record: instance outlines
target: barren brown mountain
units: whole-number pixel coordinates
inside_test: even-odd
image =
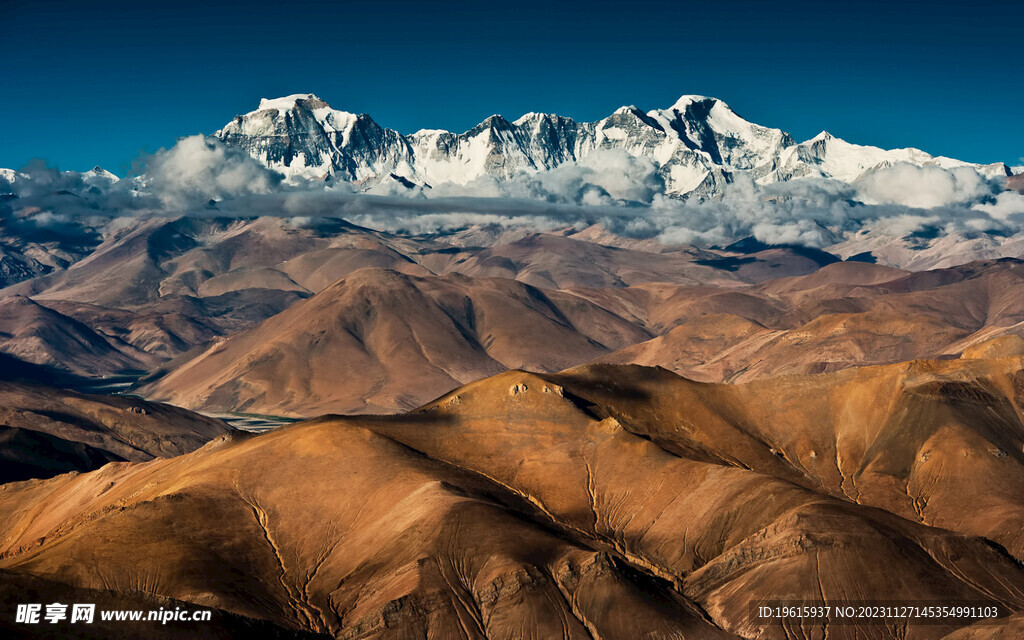
[[[304,415],[328,412],[375,412],[414,407],[456,386],[512,367],[556,371],[651,337],[649,333],[587,301],[567,293],[546,291],[512,280],[451,275],[446,277],[417,277],[386,270],[364,268],[253,329],[217,344],[171,368],[170,373],[142,391],[147,396],[187,407]]]
[[[1015,259],[972,263],[949,269],[911,273],[876,265],[846,262],[829,265],[810,275],[768,281],[758,286],[729,291],[701,288],[642,287],[619,290],[578,291],[583,296],[608,309],[637,319],[642,327],[658,336],[652,339],[599,358],[599,362],[659,365],[691,378],[708,381],[742,381],[770,375],[824,372],[866,365],[892,363],[920,358],[955,357],[999,336],[1020,336],[1024,329],[1024,262]]]
[[[159,457],[171,457],[195,450],[211,439],[232,429],[222,422],[171,406],[118,396],[80,394],[72,391],[37,385],[0,381],[0,482],[47,477],[70,471],[84,471],[98,468],[111,461],[143,461]]]
[[[809,273],[837,258],[829,254],[790,247],[749,246],[743,251],[717,251],[631,242],[605,232],[567,228],[546,233],[510,233],[482,230],[420,236],[392,234],[359,227],[337,218],[218,218],[188,217],[179,219],[157,218],[119,221],[89,255],[62,269],[6,287],[2,295],[18,294],[44,301],[63,300],[128,310],[142,309],[167,296],[209,297],[249,289],[315,293],[360,268],[386,268],[414,275],[461,273],[474,276],[509,277],[547,288],[590,286],[622,286],[640,282],[663,281],[684,284],[718,284],[758,282],[768,278]]]
[[[382,412],[407,409],[466,382],[513,367],[551,372],[590,361],[661,366],[696,380],[738,382],[772,375],[816,373],[923,358],[955,358],[997,338],[1024,334],[1024,262],[1012,260],[973,263],[952,269],[913,273],[861,262],[832,263],[809,275],[775,279],[755,285],[721,287],[648,282],[629,286],[554,291],[528,287],[518,281],[457,276],[416,277],[385,270],[359,271],[253,329],[177,359],[164,367],[168,374],[140,391],[145,396],[194,408],[312,416],[321,413]]]
[[[734,385],[701,384],[658,369],[604,365],[545,375],[511,371],[467,385],[408,415],[320,419],[254,436],[235,433],[175,459],[113,464],[90,473],[4,485],[0,502],[0,566],[9,580],[31,576],[81,589],[173,599],[292,629],[326,633],[341,638],[845,638],[864,637],[941,638],[967,623],[885,626],[828,622],[783,627],[757,618],[750,604],[766,599],[986,601],[1007,612],[1024,610],[1022,526],[1024,358],[912,363]],[[992,637],[1015,627],[1006,622],[963,630],[964,637]]]
[[[516,241],[483,249],[447,267],[444,272],[457,272],[465,275],[512,278],[540,287],[552,289],[566,289],[586,287],[620,287],[649,282],[667,282],[693,285],[730,286],[777,277],[809,273],[838,258],[820,252],[809,257],[790,248],[756,247],[764,250],[737,257],[730,251],[725,255],[688,247],[639,250],[605,245],[574,238],[550,234],[532,234]]]
[[[575,287],[622,287],[637,283],[656,282],[729,288],[778,276],[809,273],[836,257],[787,247],[768,248],[745,254],[624,239],[594,227],[580,232],[572,227],[541,234],[519,230],[476,228],[424,236],[378,232],[332,218],[189,218],[123,219],[105,229],[102,241],[85,255],[43,275],[26,279],[0,291],[0,299],[30,298],[44,309],[62,314],[61,323],[79,322],[78,333],[89,330],[96,334],[91,341],[108,342],[117,354],[82,359],[77,348],[69,348],[64,365],[85,376],[105,376],[120,368],[148,370],[209,341],[242,331],[363,268],[384,268],[414,276],[464,274],[476,277],[504,277],[551,289]],[[9,352],[26,356],[49,349],[49,360],[59,359],[65,345],[13,336],[5,346]],[[594,239],[622,246],[603,245]]]
[[[79,302],[60,300],[48,300],[41,304],[72,318],[93,329],[154,356],[160,361],[176,356],[210,340],[244,330],[282,311],[309,294],[273,289],[245,289],[214,296],[199,298],[191,296],[168,295],[145,307],[133,310],[105,307]]]
[[[105,376],[149,370],[162,360],[117,338],[99,333],[82,323],[22,296],[0,297],[0,350],[27,362],[50,367],[74,374]]]
[[[4,290],[2,294],[30,296],[46,305],[59,300],[127,311],[147,311],[166,298],[212,298],[239,291],[269,291],[307,294],[323,287],[354,270],[369,266],[382,266],[419,273],[428,272],[396,249],[430,252],[435,245],[442,249],[451,245],[397,238],[351,225],[338,219],[322,219],[311,225],[293,224],[284,219],[274,217],[246,219],[212,218],[151,219],[125,222],[120,228],[114,229],[92,253],[64,270],[21,282]]]

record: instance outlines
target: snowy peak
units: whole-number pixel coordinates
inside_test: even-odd
[[[1007,166],[1002,163],[979,165],[941,156],[933,156],[916,148],[904,148],[888,150],[877,147],[854,144],[832,135],[825,130],[809,140],[787,148],[783,153],[779,168],[769,181],[781,181],[805,177],[817,177],[830,178],[846,182],[853,182],[863,177],[866,173],[903,163],[920,167],[931,166],[947,169],[969,167],[986,176],[991,177],[1006,175]]]
[[[279,98],[273,99],[262,98],[257,111],[276,110],[281,111],[285,111],[293,109],[301,103],[306,107],[312,109],[320,108],[328,106],[326,102],[317,97],[315,94],[309,93],[305,94],[295,94]]]
[[[669,111],[685,112],[689,105],[695,102],[706,102],[710,100],[717,102],[722,101],[715,98],[703,95],[686,94],[688,95],[681,95],[674,105],[670,106]]]
[[[973,165],[948,158],[935,157],[916,149],[887,150],[848,143],[825,132],[799,145],[787,132],[746,121],[721,100],[701,95],[684,95],[668,108],[645,112],[634,106],[623,106],[597,122],[581,123],[559,115],[530,112],[513,121],[494,114],[462,134],[430,128],[406,135],[381,127],[368,116],[334,109],[312,92],[261,100],[257,110],[236,117],[213,136],[232,146],[240,147],[263,164],[286,175],[291,180],[338,178],[366,187],[398,176],[418,184],[465,183],[484,176],[506,179],[518,174],[549,170],[568,162],[580,161],[592,154],[613,150],[651,161],[661,175],[667,196],[711,198],[741,174],[762,183],[813,177],[852,181],[871,170],[903,162],[947,168],[969,166],[987,175],[1007,175],[1006,165]]]
[[[478,125],[466,133],[478,133],[489,129],[506,130],[512,127],[514,123],[511,123],[499,114],[495,114],[488,117]]]
[[[97,165],[84,175],[87,177],[91,177],[95,179],[104,180],[110,182],[116,182],[120,179],[116,175],[109,171],[108,171]]]
[[[380,145],[383,137],[381,128],[367,116],[336,110],[314,94],[309,93],[262,100],[257,110],[236,117],[213,135],[227,144],[241,148],[266,166],[281,172],[293,179],[322,180],[327,177],[338,175],[353,181],[365,180],[370,174],[385,174],[388,167],[379,167]],[[354,153],[343,153],[344,148],[357,149]]]

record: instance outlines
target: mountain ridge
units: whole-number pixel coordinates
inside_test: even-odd
[[[101,470],[6,485],[0,503],[0,570],[118,595],[140,592],[265,621],[281,627],[351,639],[432,638],[792,638],[789,627],[757,617],[751,604],[776,597],[831,602],[916,598],[948,602],[984,601],[1009,614],[1024,608],[1020,497],[1024,359],[919,362],[737,386],[699,384],[654,367],[591,365],[552,375],[510,370],[460,387],[415,411],[398,416],[326,416],[258,435],[230,433],[176,459],[102,466]],[[855,638],[876,632],[878,623],[824,616],[805,637]],[[905,626],[907,639],[939,640],[971,621],[950,619]],[[992,638],[1010,636],[1013,620],[992,621]],[[981,401],[996,410],[991,415],[977,410]]]
[[[1024,285],[1024,260],[976,262],[953,269],[914,273],[858,262],[835,262],[808,274],[741,286],[711,286],[650,280],[623,287],[603,285],[558,289],[478,272],[423,276],[376,268],[356,270],[307,299],[257,325],[172,360],[138,389],[143,396],[193,409],[234,410],[299,417],[328,413],[377,413],[408,409],[457,386],[508,369],[551,372],[591,362],[659,366],[697,381],[733,383],[932,358],[974,358],[978,353],[1015,354],[1017,337],[1024,329],[1024,309],[1018,293]]]
[[[500,179],[553,169],[569,162],[579,162],[601,151],[617,150],[654,163],[667,195],[706,197],[719,195],[723,186],[743,174],[762,184],[804,177],[822,177],[852,182],[868,171],[901,163],[945,168],[970,167],[990,177],[1011,175],[1005,163],[973,164],[911,148],[889,150],[850,143],[825,132],[799,144],[788,132],[746,121],[725,102],[708,96],[684,95],[669,108],[643,111],[634,106],[622,106],[606,118],[585,123],[555,114],[531,112],[511,121],[496,113],[463,133],[427,128],[408,135],[381,126],[368,115],[332,109],[327,102],[311,93],[262,100],[258,109],[236,117],[212,135],[226,144],[242,149],[264,165],[293,179],[343,179],[365,186],[392,179],[399,183],[410,182],[422,187],[444,182],[465,183],[488,176]]]

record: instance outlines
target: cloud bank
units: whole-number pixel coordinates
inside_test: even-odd
[[[812,178],[762,185],[741,177],[727,186],[722,197],[701,202],[665,197],[663,179],[651,162],[619,150],[598,153],[546,172],[519,175],[507,180],[485,177],[464,185],[446,184],[411,188],[390,177],[366,189],[339,181],[290,184],[243,152],[199,135],[181,139],[175,146],[144,158],[145,174],[111,183],[90,174],[61,172],[41,164],[30,165],[11,181],[0,174],[0,193],[11,190],[18,198],[6,200],[0,219],[12,224],[58,227],[109,216],[283,216],[295,218],[339,217],[379,230],[419,234],[455,229],[479,224],[524,225],[540,230],[600,223],[613,232],[628,237],[655,238],[671,244],[721,245],[749,235],[767,243],[827,247],[865,228],[900,237],[927,232],[1011,235],[1024,232],[1024,195],[1003,191],[1002,184],[967,168],[948,169],[901,164],[872,171],[852,184]]]

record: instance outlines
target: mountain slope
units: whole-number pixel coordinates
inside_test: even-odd
[[[0,350],[27,362],[51,367],[79,375],[104,376],[143,371],[155,365],[159,359],[124,342],[98,333],[82,323],[22,296],[0,297]]]
[[[916,361],[877,367],[864,367],[825,375],[777,377],[734,385],[696,383],[661,369],[593,365],[546,377],[635,431],[677,455],[704,459],[777,477],[858,504],[874,506],[916,522],[995,540],[1017,558],[1024,557],[1024,504],[1016,488],[1024,479],[1023,358],[1012,357],[995,360]]]
[[[1024,360],[904,364],[756,386],[702,385],[655,368],[595,366],[550,376],[511,371],[457,389],[409,415],[320,419],[258,435],[232,435],[178,458],[6,486],[0,506],[0,566],[6,571],[114,593],[146,592],[270,622],[279,626],[349,638],[446,637],[638,638],[788,638],[793,630],[757,618],[751,603],[766,599],[984,601],[1011,612],[1024,610],[1024,570],[1020,567],[1019,522],[1024,511],[1017,492],[1022,466],[1019,398],[1007,383],[1021,376]],[[816,621],[806,637],[853,638],[875,633],[880,627],[832,620]],[[900,638],[939,639],[970,621],[900,626]],[[969,521],[955,516],[982,492],[1000,504],[991,518]],[[993,430],[974,404],[981,390],[996,396],[1003,428]],[[944,410],[947,424],[929,419]]]
[[[523,230],[505,235],[478,228],[424,236],[393,234],[359,227],[337,218],[319,218],[314,221],[267,216],[256,218],[146,218],[113,224],[95,251],[68,268],[29,279],[0,290],[0,295],[24,295],[44,302],[67,301],[145,313],[170,297],[210,298],[254,290],[272,290],[300,297],[316,292],[359,268],[385,268],[414,275],[457,273],[514,278],[543,287],[616,286],[653,281],[726,285],[811,272],[835,256],[791,247],[773,247],[743,255],[738,267],[729,262],[731,252],[651,245],[618,247],[602,243],[623,240],[609,233],[593,241],[570,227],[545,233]]]
[[[974,352],[1013,355],[1013,345],[1002,343],[1024,335],[1024,262],[1012,260],[973,263],[952,269],[913,273],[865,263],[834,262],[808,275],[773,279],[754,285],[707,286],[643,281],[660,273],[683,280],[690,271],[671,271],[676,259],[654,260],[652,271],[644,275],[632,258],[601,258],[607,272],[574,255],[596,256],[611,250],[548,238],[530,238],[461,262],[457,267],[477,275],[411,276],[388,270],[366,269],[353,273],[308,299],[242,333],[212,343],[169,362],[139,392],[150,398],[198,408],[312,416],[317,412],[360,413],[407,409],[459,385],[512,367],[551,372],[592,361],[660,366],[701,381],[738,382],[783,374],[807,374],[924,358],[954,358]],[[519,281],[486,277],[491,274],[514,275],[521,280],[561,284],[579,281],[599,286],[559,291],[538,288]],[[628,287],[608,286],[611,274],[641,281]],[[571,264],[591,265],[589,270],[562,269]],[[514,253],[535,243],[547,248]]]
[[[955,357],[993,339],[1024,335],[1024,307],[1019,296],[1024,287],[1024,263],[1018,260],[979,261],[951,269],[909,273],[876,265],[846,262],[829,265],[810,275],[766,281],[760,285],[726,292],[713,289],[642,286],[618,291],[578,291],[581,295],[628,318],[623,309],[643,310],[637,321],[657,337],[598,358],[600,362],[663,366],[682,375],[705,381],[743,381],[770,375],[815,373],[873,364],[884,364],[920,358]]]
[[[0,381],[0,458],[3,462],[0,483],[33,478],[48,477],[70,471],[88,471],[113,461],[144,461],[159,457],[171,457],[195,450],[213,438],[232,430],[224,423],[174,407],[125,397],[80,394],[65,389]]]
[[[526,367],[547,371],[558,370],[647,338],[651,334],[587,301],[566,293],[538,289],[516,281],[487,278],[410,276],[389,270],[362,269],[252,329],[211,346],[193,358],[173,364],[169,374],[141,390],[146,395],[184,406],[311,415],[320,412],[371,412],[413,407],[458,385],[508,369]]]

